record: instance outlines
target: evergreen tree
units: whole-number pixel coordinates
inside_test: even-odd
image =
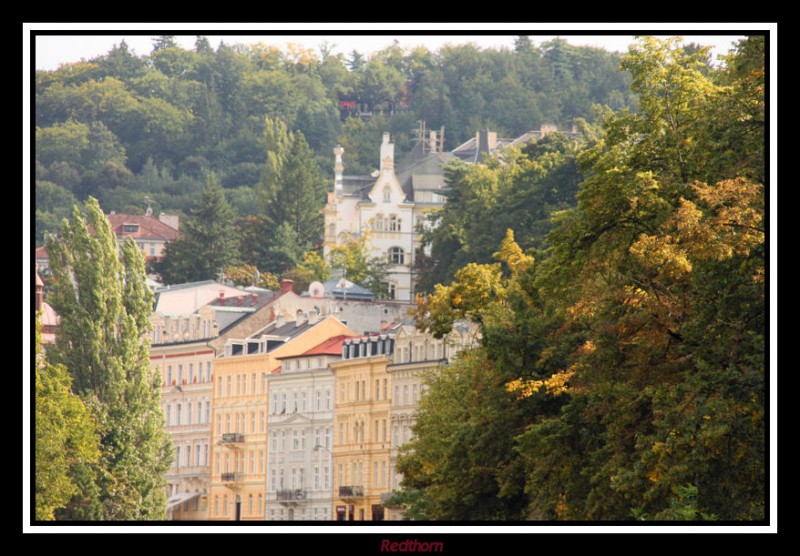
[[[294,258],[295,263],[299,260],[300,254],[317,243],[322,234],[323,217],[321,211],[325,201],[325,184],[302,132],[291,133],[281,120],[267,118],[265,128],[265,140],[267,151],[267,160],[258,190],[266,227],[265,235],[274,239],[270,242],[274,249],[281,249],[281,245],[273,245],[278,236],[277,231],[284,225],[289,226],[301,251]],[[283,262],[277,264],[269,263],[267,268],[276,269],[283,266]]]
[[[169,243],[165,248],[163,261],[154,265],[165,282],[170,284],[215,279],[225,267],[238,263],[238,252],[235,231],[235,214],[225,198],[223,189],[217,176],[213,173],[208,176],[207,184],[184,227],[185,237]]]
[[[51,351],[53,363],[64,365],[72,375],[74,390],[91,410],[100,434],[100,460],[95,464],[77,465],[71,473],[79,489],[64,509],[56,513],[57,519],[100,520],[157,520],[166,518],[166,495],[164,475],[169,466],[172,452],[170,439],[164,431],[164,417],[160,402],[160,378],[150,367],[148,331],[153,296],[146,283],[143,255],[132,240],[126,240],[120,247],[97,201],[91,197],[85,204],[86,217],[74,206],[72,221],[64,221],[59,238],[49,238],[47,243],[52,279],[49,301],[62,319],[56,344]]]

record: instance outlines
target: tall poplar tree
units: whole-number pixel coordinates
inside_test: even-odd
[[[71,391],[72,380],[64,365],[53,365],[47,361],[42,347],[40,325],[37,320],[35,341],[36,359],[34,368],[35,376],[35,520],[53,520],[57,509],[65,507],[72,497],[79,492],[79,487],[70,472],[75,466],[95,463],[99,456],[97,431],[90,412],[81,399]]]
[[[100,520],[157,520],[166,518],[166,495],[164,474],[169,466],[172,452],[170,439],[164,430],[164,415],[160,403],[160,378],[150,367],[148,329],[154,294],[147,287],[143,256],[131,239],[119,245],[109,223],[96,200],[90,197],[85,204],[85,216],[74,206],[72,221],[64,221],[59,237],[47,239],[52,279],[49,302],[62,318],[56,344],[48,354],[54,364],[64,365],[72,375],[74,392],[82,398],[93,414],[100,437],[100,457],[98,463],[79,465],[71,472],[79,490],[64,509],[56,513],[57,519]]]

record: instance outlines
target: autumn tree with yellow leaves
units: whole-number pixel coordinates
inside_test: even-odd
[[[621,67],[630,72],[641,110],[608,115],[601,138],[577,155],[583,180],[577,194],[577,207],[554,214],[555,226],[535,261],[507,234],[493,265],[467,265],[456,273],[456,280],[419,299],[418,325],[442,336],[456,319],[469,318],[481,325],[482,347],[431,382],[430,403],[423,402],[413,440],[400,461],[410,514],[431,519],[664,520],[760,520],[765,518],[765,371],[765,301],[764,37],[748,37],[715,72],[702,71],[704,50],[683,49],[679,40],[644,37],[632,46]],[[457,418],[447,438],[437,432],[436,422]],[[465,402],[455,409],[440,403],[447,391]],[[452,504],[471,489],[470,506]]]

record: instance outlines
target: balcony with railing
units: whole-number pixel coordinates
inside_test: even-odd
[[[364,496],[364,491],[363,486],[349,485],[344,486],[339,486],[339,498],[343,499],[354,498],[359,498]]]
[[[245,438],[244,434],[240,433],[223,433],[220,441],[218,442],[221,444],[239,444],[245,442]]]
[[[227,485],[235,484],[243,481],[244,477],[244,473],[234,472],[225,472],[220,474],[221,482]]]
[[[277,500],[281,505],[288,506],[296,505],[301,502],[305,501],[307,495],[305,489],[281,489],[276,492],[276,496]]]

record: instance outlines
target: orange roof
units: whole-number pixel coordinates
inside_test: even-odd
[[[107,217],[115,234],[119,237],[130,237],[135,239],[171,241],[180,237],[180,232],[154,217],[145,215],[108,214]],[[138,232],[123,232],[123,224],[134,224],[138,225]]]
[[[47,259],[49,258],[48,253],[46,246],[47,245],[43,245],[35,250],[35,258],[38,259]]]
[[[345,339],[352,337],[344,334],[327,339],[318,345],[311,348],[302,354],[277,358],[278,360],[317,355],[341,355],[342,351],[342,345]]]

